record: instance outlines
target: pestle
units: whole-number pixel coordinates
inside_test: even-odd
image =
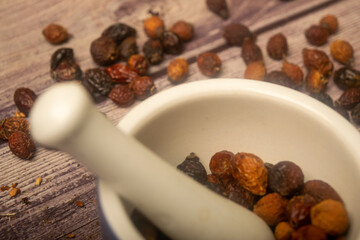
[[[211,191],[175,168],[154,153],[135,138],[124,133],[113,125],[102,113],[98,112],[90,96],[82,85],[76,82],[67,82],[54,85],[38,97],[30,113],[31,134],[36,142],[46,147],[54,148],[68,153],[85,165],[117,193],[130,202],[140,211],[169,236],[176,239],[274,239],[272,232],[265,222],[249,210]]]

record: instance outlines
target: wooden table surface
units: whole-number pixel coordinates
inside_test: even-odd
[[[189,76],[186,82],[195,81],[207,78],[198,69],[196,62],[197,55],[206,51],[216,52],[222,60],[223,66],[219,77],[230,78],[243,78],[246,66],[241,57],[241,48],[228,46],[221,34],[222,28],[230,23],[241,23],[247,26],[257,34],[257,43],[262,49],[266,66],[268,72],[281,69],[281,62],[270,59],[265,50],[268,38],[281,31],[287,38],[289,49],[287,60],[300,66],[306,74],[302,58],[302,49],[306,47],[320,49],[330,54],[329,44],[319,47],[311,46],[306,40],[304,32],[310,25],[318,23],[321,17],[327,14],[338,16],[339,26],[338,32],[330,36],[329,43],[336,39],[344,39],[352,44],[355,54],[354,68],[360,69],[360,6],[358,0],[329,1],[321,0],[295,0],[291,1],[269,0],[227,0],[230,10],[230,19],[222,20],[207,9],[205,0],[105,0],[101,1],[91,0],[84,1],[78,0],[67,1],[53,0],[46,1],[36,0],[3,0],[0,7],[0,118],[13,116],[17,110],[13,100],[14,91],[20,87],[27,87],[39,94],[56,83],[49,75],[49,63],[51,54],[60,47],[70,47],[74,49],[76,59],[83,70],[96,66],[89,53],[90,44],[108,26],[117,22],[126,23],[138,30],[137,42],[140,49],[147,38],[142,27],[143,20],[149,16],[149,10],[160,13],[168,28],[178,20],[184,20],[193,24],[195,31],[195,39],[185,44],[185,51],[180,55],[189,61]],[[0,186],[10,186],[16,182],[22,193],[10,199],[9,191],[0,191],[0,239],[67,239],[67,234],[74,234],[76,239],[102,239],[96,200],[96,177],[84,167],[67,154],[38,147],[35,157],[29,161],[19,159],[10,152],[7,142],[1,141],[0,146]],[[73,36],[66,44],[55,46],[46,42],[41,32],[44,27],[51,23],[58,23],[66,27]],[[166,55],[165,60],[159,65],[151,67],[149,74],[154,80],[159,92],[174,86],[167,80],[166,69],[170,60],[178,56]],[[115,124],[140,101],[127,108],[119,108],[109,99],[96,105]],[[335,100],[341,95],[341,91],[336,87],[331,78],[326,92]],[[35,180],[41,176],[43,180],[40,186],[35,186]],[[84,205],[81,209],[74,202],[82,201]],[[334,61],[335,70],[342,66]],[[26,197],[30,203],[26,204],[21,200]]]

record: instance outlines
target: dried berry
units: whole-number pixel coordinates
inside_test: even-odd
[[[184,81],[187,77],[189,72],[188,68],[188,64],[186,60],[183,58],[177,58],[173,60],[172,60],[169,65],[167,69],[168,80],[173,83],[180,83]]]
[[[190,40],[193,38],[194,34],[194,29],[192,24],[181,20],[179,21],[177,21],[170,29],[170,31],[174,33],[178,36],[179,36],[181,40],[185,42]]]
[[[253,212],[264,220],[269,226],[273,227],[275,226],[286,219],[286,208],[288,200],[277,193],[271,193],[262,197],[254,206]]]
[[[134,102],[134,92],[130,89],[128,84],[121,84],[116,86],[111,90],[111,91],[108,96],[111,100],[119,106],[122,107],[126,107],[130,105]]]
[[[205,167],[204,167],[195,153],[190,153],[183,162],[178,165],[177,168],[178,169],[194,179],[200,183],[204,184],[207,180],[207,175]]]
[[[288,50],[288,46],[286,37],[281,33],[279,33],[274,35],[268,40],[266,50],[267,48],[268,55],[272,58],[276,60],[280,60],[284,58],[285,55],[286,57]]]
[[[277,225],[276,226],[274,231],[275,239],[278,240],[291,240],[291,236],[294,231],[294,230],[290,225],[288,222],[281,222]]]
[[[229,12],[228,7],[226,1],[227,0],[206,0],[206,2],[208,9],[225,20],[229,18]]]
[[[332,108],[334,107],[334,104],[332,99],[327,93],[323,92],[318,92],[320,93],[311,93],[310,96],[318,100],[323,103]]]
[[[328,79],[318,70],[314,69],[311,69],[308,73],[305,80],[306,84],[306,89],[311,92],[313,93],[317,93],[321,92],[325,90],[328,83]]]
[[[305,183],[301,192],[301,194],[307,194],[311,196],[315,199],[317,203],[327,199],[331,199],[342,202],[342,200],[339,194],[327,183],[321,180],[310,180]]]
[[[21,131],[17,131],[13,133],[12,133],[8,140],[9,147],[12,153],[18,157],[24,159],[29,159],[34,155],[35,151],[35,145],[29,134],[25,133]]]
[[[150,77],[146,76],[142,76],[132,79],[129,85],[130,89],[134,92],[136,98],[142,100],[152,95],[156,92],[156,88],[153,81]]]
[[[56,24],[51,24],[44,28],[42,32],[44,36],[47,41],[53,44],[59,44],[64,42],[68,40],[69,36],[68,32],[67,31],[63,26]]]
[[[315,199],[309,195],[305,194],[307,195],[301,195],[292,197],[289,201],[287,205],[286,211],[287,211],[288,220],[291,226],[296,229],[297,228],[311,223],[310,218],[310,210],[316,203]]]
[[[211,158],[209,164],[210,171],[216,176],[225,184],[229,181],[233,179],[232,172],[232,162],[234,157],[234,153],[224,150],[214,154]]]
[[[77,63],[68,61],[62,61],[55,70],[51,71],[51,76],[54,80],[59,82],[66,81],[76,80],[80,80],[82,75],[82,71]]]
[[[148,37],[149,37],[153,39],[157,39],[162,37],[165,30],[165,26],[163,21],[160,17],[156,15],[152,15],[152,16],[147,18],[144,22],[144,30]]]
[[[120,56],[119,55],[118,46],[116,42],[111,38],[109,37],[103,36],[99,38],[98,38],[91,43],[90,50],[91,55],[95,63],[102,66],[107,66],[113,64],[118,61]]]
[[[303,56],[303,60],[304,64],[309,71],[313,68],[319,70],[325,77],[329,77],[332,73],[333,68],[333,64],[330,60],[330,59],[326,53],[320,50],[314,49],[309,49],[305,48],[302,52]]]
[[[179,36],[174,33],[170,31],[165,31],[162,38],[162,45],[164,49],[164,52],[170,54],[176,54],[174,55],[180,54],[183,50],[183,44]]]
[[[111,25],[104,30],[101,35],[104,36],[112,38],[117,44],[119,44],[126,38],[131,37],[135,37],[136,35],[136,30],[126,24],[122,23],[116,23],[112,25]]]
[[[350,114],[351,114],[352,121],[357,124],[360,125],[360,104],[358,104],[352,109]]]
[[[119,54],[121,59],[125,61],[129,61],[127,60],[133,55],[138,53],[138,48],[135,37],[127,37],[129,38],[125,38],[121,43],[118,48]]]
[[[222,185],[222,183],[218,177],[216,175],[212,174],[208,174],[207,176],[207,180],[208,182],[212,182],[219,185]]]
[[[35,100],[36,100],[37,96],[31,89],[22,87],[17,89],[16,90],[13,97],[16,107],[22,112],[26,115],[28,115],[32,107]]]
[[[249,29],[249,28],[242,24],[238,23],[233,23],[224,27],[222,34],[226,41],[229,45],[239,46],[241,47],[245,38],[248,38],[253,40],[253,35]]]
[[[146,41],[143,46],[143,51],[145,55],[145,56],[149,61],[150,64],[155,64],[153,65],[160,63],[163,59],[164,50],[162,44],[163,43],[159,40],[150,39]]]
[[[252,40],[248,38],[245,38],[243,42],[242,47],[241,56],[246,64],[247,65],[251,63],[251,62],[262,61],[263,59],[262,52],[259,46]]]
[[[111,79],[109,75],[103,70],[99,68],[93,68],[95,69],[90,69],[86,70],[85,75],[83,81],[84,85],[89,89],[90,93],[98,93],[104,96],[107,96],[113,87],[113,84]]]
[[[330,14],[321,18],[319,24],[324,27],[328,30],[329,34],[332,34],[336,32],[338,28],[338,21],[336,17],[336,16]]]
[[[245,79],[250,79],[264,81],[266,77],[266,70],[264,62],[261,60],[259,61],[252,62],[248,64],[245,71],[244,76]]]
[[[334,102],[338,105],[346,109],[350,109],[360,102],[360,88],[349,88],[345,90],[344,91],[340,97]]]
[[[20,193],[20,189],[15,187],[16,188],[12,188],[9,193],[10,197],[14,197]]]
[[[331,199],[327,199],[317,204],[311,208],[311,224],[323,230],[326,234],[333,235],[340,235],[344,233],[348,229],[349,225],[349,221],[347,211],[342,203]]]
[[[60,64],[60,63],[65,62],[75,62],[73,49],[69,48],[59,48],[52,54],[51,59],[50,66],[51,70],[56,70]]]
[[[311,44],[316,46],[320,46],[326,44],[327,42],[329,33],[327,29],[324,27],[320,25],[313,25],[308,29],[306,30],[305,34],[307,41]]]
[[[292,63],[287,62],[284,58],[282,65],[282,70],[285,74],[289,76],[289,77],[292,81],[294,83],[295,87],[298,87],[302,85],[303,83],[303,72],[301,68],[297,65]]]
[[[209,77],[214,77],[220,73],[221,69],[222,62],[221,61],[217,54],[210,52],[207,52],[200,54],[197,59],[197,64],[201,72],[205,75]]]
[[[280,161],[272,167],[269,173],[268,182],[269,186],[273,191],[278,193],[282,196],[289,196],[294,194],[298,192],[302,187],[304,183],[304,176],[302,171],[300,167],[294,163],[290,161]]]
[[[255,195],[249,191],[242,187],[237,182],[233,182],[233,184],[229,184],[227,188],[228,198],[233,201],[243,206],[248,209],[252,210],[256,200],[256,195]]]
[[[110,77],[113,83],[128,83],[133,79],[137,78],[138,76],[137,72],[133,70],[124,64],[118,63],[106,68],[105,70],[106,72]]]
[[[292,240],[327,240],[327,238],[326,233],[322,230],[312,225],[306,225],[298,229],[292,233]]]
[[[15,132],[17,131],[21,131],[28,134],[30,133],[30,126],[28,120],[24,118],[16,117],[11,117],[7,118],[0,120],[0,138],[4,140],[8,140],[11,135]]]
[[[222,185],[220,184],[209,181],[206,181],[204,184],[207,188],[222,196],[226,196],[226,193],[224,193],[224,189]]]
[[[283,71],[279,71],[275,70],[267,74],[266,79],[267,82],[269,82],[280,85],[285,86],[291,88],[295,87],[294,86],[294,84],[290,77],[284,72]]]
[[[140,54],[133,54],[129,59],[127,63],[127,66],[131,69],[137,72],[137,74],[141,75],[145,75],[146,74],[149,67],[149,63],[148,59],[144,56]]]
[[[337,61],[345,65],[351,65],[354,60],[354,53],[352,45],[348,42],[344,40],[334,40],[330,45],[330,52],[333,58]]]
[[[254,194],[259,195],[264,195],[266,192],[268,173],[261,158],[253,154],[241,152],[236,154],[231,162],[232,166],[232,174],[234,178],[238,181],[240,185]]]
[[[353,88],[360,87],[360,71],[357,70],[352,68],[346,67],[342,67],[334,72],[334,81],[337,86],[341,89],[344,90],[349,88]]]

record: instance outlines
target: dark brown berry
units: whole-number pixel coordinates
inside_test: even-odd
[[[133,54],[129,59],[127,63],[127,66],[131,69],[137,72],[137,74],[141,75],[145,75],[146,74],[150,64],[147,58],[144,56],[140,54]]]
[[[334,72],[334,78],[333,78],[335,83],[340,89],[344,90],[349,88],[353,88],[360,87],[360,71],[357,70],[352,68],[346,67],[342,67]]]
[[[17,131],[21,131],[26,133],[29,134],[30,132],[30,126],[28,120],[24,118],[18,117],[10,117],[8,118],[7,118],[0,120],[0,138],[4,140],[8,140],[11,135],[15,132]]]
[[[152,16],[147,18],[144,22],[144,30],[148,37],[152,38],[153,39],[158,39],[162,37],[165,30],[165,26],[163,21],[160,17],[156,15],[152,15]]]
[[[211,158],[209,164],[210,171],[216,176],[223,182],[225,183],[231,180],[233,180],[232,171],[232,163],[231,163],[234,159],[234,154],[231,152],[224,150],[214,154]]]
[[[135,37],[127,37],[129,38],[125,38],[121,43],[118,48],[119,54],[121,59],[125,61],[129,61],[127,60],[133,55],[138,53],[138,48]]]
[[[29,134],[26,133],[21,131],[17,131],[13,133],[12,133],[8,140],[9,146],[10,149],[13,154],[20,158],[25,159],[29,159],[34,155],[35,151],[35,145]]]
[[[329,33],[327,29],[324,27],[320,25],[313,25],[308,29],[306,30],[305,34],[307,41],[311,44],[316,46],[320,46],[326,44],[327,42]]]
[[[204,184],[207,188],[222,196],[226,196],[225,192],[224,194],[224,189],[222,185],[220,184],[209,181],[206,181]]]
[[[69,35],[66,29],[62,26],[58,24],[49,24],[45,29],[44,28],[42,32],[44,36],[47,41],[53,44],[59,44],[64,42],[68,40],[69,36]]]
[[[90,51],[91,55],[95,63],[102,66],[107,66],[113,64],[118,61],[120,57],[117,44],[112,38],[104,36],[103,36],[91,42]]]
[[[64,61],[60,63],[55,70],[51,70],[51,78],[58,82],[68,81],[75,80],[81,80],[82,75],[82,71],[79,65],[73,61]]]
[[[272,58],[276,60],[280,60],[284,58],[287,55],[288,51],[288,46],[286,37],[281,33],[279,33],[274,35],[268,40],[266,50],[267,48],[268,55]]]
[[[306,225],[296,230],[292,233],[292,237],[291,240],[327,240],[327,237],[325,232],[319,228],[312,225]]]
[[[229,45],[239,46],[241,47],[245,38],[248,38],[253,40],[253,35],[247,26],[244,25],[239,23],[233,23],[224,27],[222,34],[226,41]]]
[[[181,20],[179,21],[177,21],[170,29],[170,31],[174,33],[178,36],[179,36],[181,40],[185,42],[190,40],[193,38],[194,34],[194,29],[192,24]]]
[[[225,20],[229,18],[229,12],[228,7],[226,1],[227,0],[206,0],[206,2],[208,9]]]
[[[316,99],[330,107],[333,108],[334,106],[333,100],[327,93],[323,92],[318,92],[320,93],[311,93],[310,96]]]
[[[109,75],[103,70],[99,68],[95,68],[93,69],[89,69],[85,71],[85,75],[83,81],[85,86],[87,86],[90,91],[90,93],[98,93],[104,96],[107,96],[110,92],[113,87],[113,84],[111,79]]]
[[[119,44],[126,38],[131,37],[135,37],[136,35],[136,30],[128,25],[123,23],[116,23],[112,25],[111,25],[104,30],[101,35],[104,36],[112,38],[117,44]]]
[[[145,56],[149,61],[149,63],[155,65],[155,64],[159,64],[163,59],[164,51],[161,40],[154,39],[150,39],[146,41],[143,46],[143,51],[145,55]]]
[[[156,88],[153,81],[150,77],[146,76],[141,76],[131,80],[129,85],[130,89],[134,92],[136,98],[141,100],[145,99],[150,96],[156,93]]]
[[[302,52],[303,56],[303,60],[304,64],[308,70],[315,69],[319,70],[325,77],[329,77],[332,73],[333,68],[333,64],[328,56],[324,51],[315,49],[309,49],[305,48]]]
[[[165,31],[162,38],[162,45],[164,49],[164,52],[170,54],[176,54],[174,55],[180,54],[183,50],[183,44],[179,36],[174,33],[170,31]]]
[[[13,97],[16,107],[20,110],[19,111],[23,113],[27,116],[29,113],[32,107],[35,100],[36,100],[37,96],[35,93],[35,92],[28,88],[22,88],[24,87],[16,89],[16,90]]]
[[[119,63],[106,68],[105,70],[106,72],[110,77],[113,83],[128,83],[133,79],[137,78],[138,76],[137,72],[134,70],[123,64]]]
[[[200,54],[197,59],[197,64],[201,72],[205,75],[209,77],[214,77],[220,73],[221,69],[222,63],[220,59],[217,54],[210,52],[207,52]]]
[[[333,34],[337,31],[338,27],[338,21],[336,17],[336,16],[330,14],[321,18],[320,22],[319,24],[324,27],[328,30],[329,34]]]
[[[56,70],[57,68],[60,64],[61,63],[65,61],[66,62],[75,62],[73,49],[69,48],[59,48],[52,54],[51,59],[50,66],[51,70]]]
[[[301,195],[292,197],[289,201],[287,205],[286,212],[287,210],[288,221],[292,227],[296,229],[304,225],[311,224],[310,213],[311,207],[315,205],[316,203],[315,199],[311,196],[306,194],[307,195]]]
[[[321,180],[310,180],[306,182],[305,183],[301,192],[301,194],[307,194],[313,197],[317,203],[327,199],[332,199],[341,202],[343,202],[339,194],[327,183]]]
[[[246,65],[250,64],[252,62],[263,61],[263,57],[262,52],[259,46],[252,40],[248,38],[245,38],[242,45],[241,57],[242,57]]]
[[[328,83],[328,80],[319,70],[315,69],[311,69],[308,73],[305,80],[307,90],[312,93],[319,93],[325,90]]]
[[[294,82],[291,79],[285,72],[281,71],[279,71],[275,70],[267,74],[266,81],[269,82],[284,86],[291,88],[295,87],[294,86]]]
[[[194,153],[190,153],[183,162],[178,165],[177,168],[178,169],[194,179],[200,183],[204,184],[207,180],[207,175],[205,167],[203,166],[198,157]]]
[[[180,83],[184,81],[187,77],[189,72],[188,68],[188,64],[186,60],[183,58],[177,58],[173,60],[172,60],[169,65],[167,69],[168,80],[173,83]]]
[[[122,107],[126,107],[130,105],[134,102],[134,92],[130,89],[128,84],[121,84],[116,86],[111,90],[111,91],[108,96],[111,100],[119,106]]]
[[[360,88],[351,88],[344,90],[344,91],[340,97],[336,100],[336,104],[346,109],[351,109],[357,104],[360,102]]]
[[[233,184],[229,184],[227,188],[228,196],[229,199],[251,210],[252,210],[256,200],[256,195],[255,195],[241,186],[241,185],[236,182],[233,182]]]

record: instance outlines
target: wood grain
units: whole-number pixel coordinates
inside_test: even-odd
[[[221,35],[222,28],[232,22],[238,22],[246,25],[257,34],[257,43],[262,49],[268,72],[281,69],[281,62],[270,59],[265,51],[267,40],[275,33],[282,32],[287,36],[289,47],[288,61],[299,64],[305,72],[301,52],[304,47],[315,48],[307,43],[303,32],[311,25],[317,23],[322,16],[331,13],[338,17],[340,25],[339,31],[330,37],[329,42],[338,39],[344,39],[352,43],[355,53],[355,68],[360,68],[360,30],[359,15],[360,7],[357,0],[336,1],[308,0],[283,2],[279,0],[259,0],[255,1],[235,0],[229,1],[231,19],[224,21],[206,9],[205,1],[175,0],[110,0],[102,1],[88,0],[58,1],[22,0],[16,1],[4,0],[0,8],[0,118],[13,115],[16,110],[12,99],[15,89],[19,87],[29,87],[39,94],[55,83],[49,76],[49,62],[51,54],[59,47],[47,43],[41,34],[42,29],[49,23],[61,23],[72,34],[72,38],[60,47],[70,47],[74,49],[76,58],[83,70],[96,67],[89,54],[89,48],[91,41],[98,37],[104,28],[113,23],[120,21],[135,27],[138,32],[137,42],[140,48],[147,39],[142,29],[142,22],[149,14],[149,10],[160,12],[168,28],[179,19],[193,23],[196,35],[194,39],[185,45],[185,50],[182,56],[190,62],[188,82],[207,78],[199,72],[196,62],[197,55],[206,51],[215,51],[220,57],[224,65],[220,77],[229,78],[242,78],[246,67],[240,56],[241,48],[227,46]],[[38,147],[36,155],[31,161],[20,160],[11,153],[6,142],[2,141],[0,145],[0,187],[17,182],[22,194],[11,199],[7,191],[0,191],[0,239],[66,239],[67,234],[74,234],[76,239],[102,239],[100,229],[96,204],[95,176],[71,157],[63,153]],[[167,55],[161,64],[150,68],[150,74],[154,79],[158,92],[174,86],[167,80],[166,71],[168,63],[177,56]],[[98,109],[106,114],[110,121],[115,124],[140,101],[128,108],[119,108],[108,99],[97,104]],[[341,92],[330,80],[327,92],[336,100]],[[43,182],[40,186],[35,186],[35,179],[41,175]],[[84,202],[84,207],[80,208],[73,202],[78,200]],[[328,44],[319,48],[329,53]],[[31,202],[25,205],[22,201],[25,196]],[[3,214],[15,213],[10,220]],[[342,65],[335,63],[336,69]]]

